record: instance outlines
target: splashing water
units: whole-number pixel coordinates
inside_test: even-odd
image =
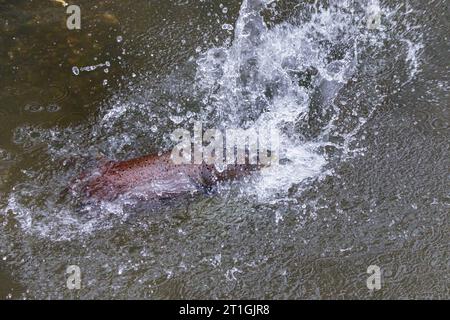
[[[358,7],[350,6],[350,0],[326,7],[315,7],[308,19],[297,18],[296,23],[282,23],[269,29],[261,14],[261,9],[272,1],[243,1],[240,16],[236,24],[234,41],[228,46],[210,49],[198,59],[197,80],[199,95],[204,96],[204,103],[209,106],[203,119],[215,118],[216,122],[232,126],[238,125],[260,129],[275,128],[284,129],[282,147],[286,164],[263,171],[258,183],[247,189],[247,193],[251,189],[263,199],[286,192],[292,185],[321,174],[327,162],[327,154],[318,151],[329,145],[340,149],[344,153],[350,153],[349,144],[382,100],[376,93],[371,97],[366,91],[366,98],[371,105],[366,117],[358,117],[358,123],[342,133],[343,112],[335,102],[342,88],[351,84],[352,79],[365,76],[360,67],[371,50],[383,51],[382,39],[395,40],[381,25],[376,31],[367,28],[367,20],[374,16],[388,15],[375,0]],[[420,48],[419,44],[413,45],[407,40],[408,46],[406,59],[413,67],[411,77],[416,73],[418,61],[416,48]],[[358,105],[353,105],[353,113],[358,114]],[[331,142],[339,137],[342,143]]]
[[[391,65],[403,61],[404,82],[409,81],[420,71],[420,40],[403,38],[393,31],[398,13],[397,8],[381,7],[377,1],[341,1],[328,5],[312,4],[278,24],[269,22],[263,16],[277,13],[272,1],[244,0],[234,28],[234,39],[219,47],[211,48],[195,59],[194,86],[189,80],[175,79],[177,74],[168,76],[161,84],[167,88],[150,88],[138,98],[131,96],[111,104],[103,112],[100,120],[89,135],[80,137],[74,128],[61,131],[38,129],[40,136],[32,141],[36,146],[45,144],[53,166],[57,166],[68,153],[88,158],[101,151],[112,158],[121,158],[139,155],[148,145],[137,146],[140,137],[155,133],[154,126],[171,128],[197,119],[217,127],[231,128],[240,127],[261,130],[275,128],[281,130],[282,164],[265,170],[250,183],[238,184],[243,194],[257,196],[261,202],[290,197],[289,188],[332,172],[332,164],[339,159],[346,159],[359,152],[355,145],[358,134],[385,98],[376,85],[391,73]],[[57,240],[63,240],[113,226],[112,217],[121,221],[127,217],[126,206],[132,206],[133,202],[123,199],[114,203],[103,203],[101,208],[81,207],[74,203],[63,202],[47,188],[62,190],[70,179],[83,167],[83,163],[76,166],[54,169],[55,173],[44,175],[37,169],[29,173],[28,181],[15,187],[10,194],[4,211],[13,215],[23,230]],[[368,28],[368,7],[383,18],[377,28]],[[164,104],[169,111],[168,115],[155,115],[154,105]],[[28,138],[20,129],[15,133],[18,140]],[[165,147],[169,146],[164,138],[157,138]],[[395,61],[388,60],[395,51]],[[172,91],[172,96],[166,97],[166,91]],[[188,111],[185,105],[195,105]],[[36,195],[45,200],[35,201]]]

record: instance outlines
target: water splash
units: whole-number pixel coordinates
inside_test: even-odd
[[[123,199],[114,203],[103,203],[101,209],[62,201],[51,192],[62,188],[98,153],[106,154],[110,158],[128,158],[148,152],[155,140],[164,147],[170,147],[159,131],[154,130],[156,125],[169,133],[172,128],[200,119],[213,126],[228,128],[240,127],[261,129],[276,128],[281,131],[283,164],[263,171],[256,181],[239,185],[245,195],[257,195],[262,202],[290,198],[289,189],[293,186],[326,174],[334,162],[351,157],[358,149],[353,145],[362,129],[385,98],[377,89],[377,85],[394,72],[406,74],[405,82],[420,73],[420,41],[393,32],[399,10],[382,7],[375,1],[341,1],[328,5],[312,4],[293,14],[282,23],[268,23],[261,12],[273,1],[244,0],[234,28],[234,41],[207,50],[195,59],[195,73],[186,76],[179,70],[149,87],[131,88],[128,96],[118,95],[106,106],[90,132],[82,136],[76,128],[50,130],[31,128],[39,137],[27,135],[28,128],[19,128],[15,140],[25,146],[46,146],[49,162],[45,168],[31,168],[25,183],[16,185],[8,197],[3,212],[17,220],[24,231],[57,240],[62,240],[108,228],[128,217],[125,207],[135,205]],[[381,20],[378,28],[367,28],[368,4]],[[61,160],[67,158],[67,153],[81,158],[78,165],[60,166]]]
[[[260,182],[244,191],[253,190],[255,194],[264,199],[273,195],[279,196],[295,184],[322,173],[330,156],[321,151],[328,146],[340,149],[342,153],[350,153],[350,143],[382,101],[382,96],[366,94],[370,109],[363,115],[358,116],[357,123],[342,130],[346,121],[343,108],[336,103],[342,89],[350,85],[354,78],[367,77],[361,69],[372,50],[383,51],[383,41],[396,41],[395,35],[389,34],[385,26],[367,27],[367,19],[389,15],[389,9],[380,7],[378,0],[351,6],[349,1],[341,1],[329,6],[312,6],[311,14],[306,19],[300,16],[295,23],[287,22],[268,28],[260,11],[271,1],[244,1],[236,24],[234,40],[231,45],[210,49],[199,58],[196,79],[198,93],[207,107],[203,117],[228,126],[240,126],[258,128],[269,127],[283,129],[282,144],[285,164],[262,171]],[[417,68],[416,52],[409,47],[406,61],[415,61],[412,74]],[[354,113],[359,114],[359,106],[354,105]]]
[[[91,72],[96,70],[99,68],[104,68],[105,73],[108,73],[107,68],[111,66],[111,63],[108,61],[104,62],[106,63],[99,63],[101,64],[87,66],[81,67],[74,66],[72,67],[72,71],[73,75],[77,76],[80,75],[81,72]]]

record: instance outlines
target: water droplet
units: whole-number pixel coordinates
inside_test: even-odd
[[[227,30],[231,31],[235,29],[234,28],[231,24],[223,24],[222,27],[223,30]]]
[[[184,119],[182,118],[184,117],[174,115],[170,115],[169,118],[173,123],[178,124],[182,123]]]
[[[74,66],[73,68],[72,66],[72,73],[76,76],[78,76],[80,73],[80,71],[78,67]]]
[[[103,85],[106,86],[108,85],[108,80],[104,79],[106,80],[103,80]]]
[[[123,41],[123,37],[121,36],[117,36],[116,40],[119,44],[120,43]]]

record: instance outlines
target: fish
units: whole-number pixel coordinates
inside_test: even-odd
[[[233,181],[261,170],[266,165],[252,164],[246,159],[245,164],[229,164],[220,170],[215,166],[204,162],[200,164],[175,164],[171,157],[171,152],[160,155],[149,155],[138,158],[117,162],[109,161],[105,162],[92,172],[83,173],[73,186],[81,186],[81,195],[87,199],[113,201],[122,196],[126,196],[145,200],[164,199],[211,189],[218,184],[225,181]],[[244,0],[242,7],[243,14],[237,23],[236,30],[236,37],[242,47],[247,48],[242,53],[242,60],[244,65],[242,78],[252,78],[256,67],[252,62],[255,58],[254,46],[261,42],[262,34],[268,29],[260,13],[272,0]],[[77,188],[71,187],[72,191]]]
[[[260,170],[262,166],[258,164],[235,164],[227,164],[222,170],[218,170],[215,165],[209,165],[204,162],[200,164],[176,164],[171,158],[171,152],[160,155],[148,155],[124,161],[105,161],[95,169],[89,172],[83,172],[71,185],[69,189],[88,199],[100,201],[113,201],[122,196],[136,198],[143,200],[169,199],[178,196],[210,190],[220,182],[236,180]]]

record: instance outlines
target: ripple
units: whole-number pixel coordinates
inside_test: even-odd
[[[57,112],[62,108],[59,105],[55,104],[51,104],[46,107],[46,111],[52,113]]]
[[[437,118],[431,121],[431,125],[434,130],[442,130],[449,129],[449,121],[441,118]]]
[[[7,95],[8,96],[16,96],[20,95],[20,89],[16,87],[12,86],[7,86],[3,88],[3,94]]]
[[[32,102],[25,105],[24,110],[28,112],[34,113],[41,112],[44,110],[44,107],[40,104],[36,102]]]
[[[370,76],[383,77],[387,76],[391,74],[395,71],[396,61],[383,58],[376,54],[370,56],[365,63],[362,68],[365,75]]]
[[[48,90],[49,102],[57,104],[60,103],[68,98],[70,93],[68,86],[56,84],[51,84]]]
[[[419,110],[415,111],[415,117],[417,121],[422,122],[428,122],[431,117],[431,114],[429,112],[422,110]]]
[[[421,109],[414,112],[414,118],[416,122],[417,120],[417,125],[423,130],[427,131],[431,131],[448,130],[450,126],[448,119],[442,114],[437,114],[432,110],[425,110]]]

